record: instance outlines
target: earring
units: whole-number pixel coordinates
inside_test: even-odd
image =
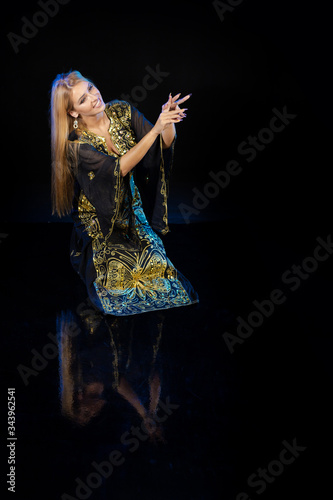
[[[74,121],[73,125],[74,129],[77,129],[78,127],[78,122],[77,117]]]

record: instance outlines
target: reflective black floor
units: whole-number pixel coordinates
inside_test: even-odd
[[[11,224],[2,228],[1,253],[2,309],[2,399],[6,402],[7,388],[15,388],[16,407],[15,440],[16,494],[8,493],[8,499],[54,499],[224,500],[326,498],[330,483],[331,465],[328,456],[332,451],[330,401],[332,392],[331,349],[332,259],[327,234],[321,234],[322,242],[309,238],[290,246],[258,232],[242,217],[235,216],[218,222],[221,239],[216,238],[217,222],[174,225],[165,242],[169,258],[199,292],[200,304],[119,320],[98,314],[89,303],[82,284],[70,266],[68,255],[71,224]],[[6,424],[7,415],[2,411],[4,426],[2,449],[5,459],[2,475],[9,472]],[[302,265],[303,274],[298,276],[293,266]],[[317,260],[309,259],[318,245]]]

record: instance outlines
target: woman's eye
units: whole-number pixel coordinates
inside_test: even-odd
[[[94,88],[93,84],[90,83],[88,86],[88,92],[89,92]],[[80,104],[83,104],[85,102],[86,98],[86,96],[85,96],[81,99]]]

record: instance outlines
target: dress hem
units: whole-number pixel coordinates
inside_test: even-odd
[[[190,302],[186,304],[182,304],[169,306],[158,308],[144,310],[139,312],[135,312],[127,314],[119,314],[109,313],[104,311],[100,311],[105,315],[114,316],[123,316],[121,317],[128,316],[132,316],[145,313],[151,312],[155,312],[168,309],[172,309],[175,308],[188,306],[193,305],[199,303],[199,299]]]

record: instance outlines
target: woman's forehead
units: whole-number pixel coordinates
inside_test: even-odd
[[[91,83],[88,81],[81,81],[74,85],[72,89],[72,94],[73,100],[74,102],[80,99],[80,97],[87,91],[88,85]]]

